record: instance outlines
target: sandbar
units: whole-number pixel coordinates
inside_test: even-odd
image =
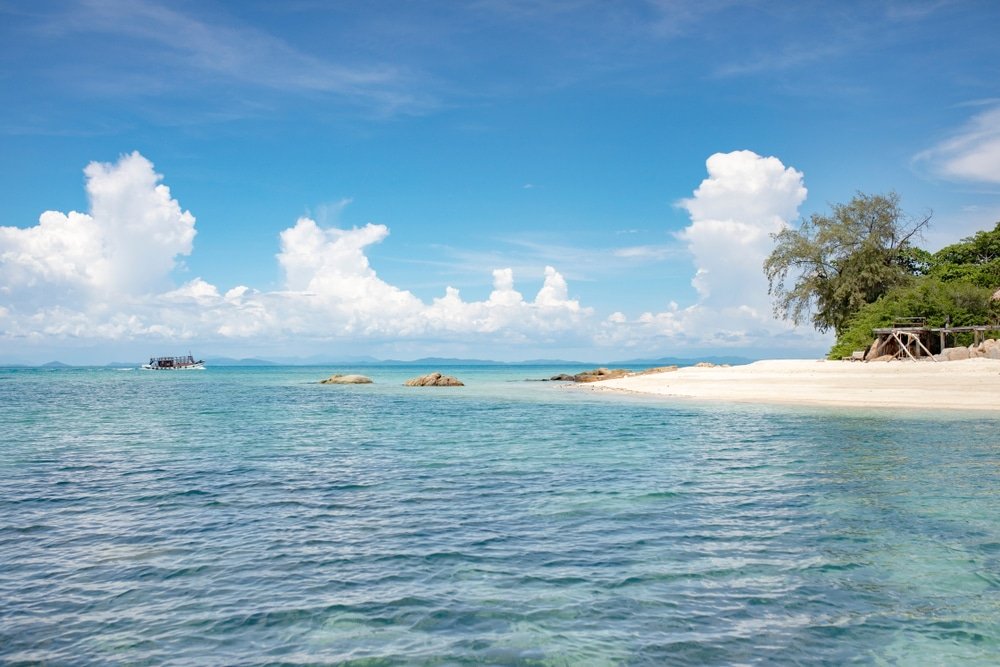
[[[594,391],[624,392],[669,397],[737,402],[823,406],[1000,411],[1000,360],[975,358],[967,360],[935,362],[927,361],[858,362],[821,360],[768,360],[732,367],[686,367],[675,371],[625,377],[579,386]]]

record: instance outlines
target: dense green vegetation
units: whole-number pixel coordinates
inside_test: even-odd
[[[932,326],[979,324],[995,321],[1000,313],[1000,304],[990,298],[1000,286],[1000,222],[992,231],[983,231],[931,254],[912,243],[929,221],[929,216],[914,220],[906,218],[900,208],[897,194],[869,195],[860,193],[847,205],[833,205],[831,215],[814,215],[797,229],[786,229],[775,236],[776,246],[764,265],[777,315],[801,324],[808,317],[819,331],[834,330],[838,338],[829,356],[836,359],[868,346],[873,341],[872,328],[890,326],[896,319],[920,317]],[[791,287],[785,285],[789,276],[795,277]]]
[[[866,349],[874,340],[872,332],[874,328],[891,326],[894,321],[904,318],[925,318],[927,326],[941,327],[948,323],[957,326],[987,323],[995,319],[990,300],[993,290],[962,280],[947,282],[933,276],[916,276],[908,285],[891,290],[880,299],[864,306],[853,316],[829,352],[829,358],[838,359],[850,355],[853,351]]]

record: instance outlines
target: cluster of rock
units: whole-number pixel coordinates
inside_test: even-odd
[[[574,375],[566,374],[559,374],[550,378],[551,381],[566,381],[582,383],[613,379],[625,377],[631,374],[631,371],[624,369],[610,369],[602,367],[582,372]]]
[[[435,372],[407,380],[404,384],[406,386],[464,386],[464,383],[452,376],[446,376],[439,372]],[[320,384],[338,384],[342,385],[353,384],[368,384],[373,383],[372,379],[366,376],[358,374],[334,374],[327,378],[319,381]]]
[[[430,386],[464,386],[464,383],[452,376],[446,376],[439,372],[432,373],[407,380],[404,384],[406,386],[419,386],[423,387]]]
[[[679,366],[672,365],[646,369],[638,371],[633,371],[626,369],[609,369],[603,367],[585,371],[575,374],[559,374],[547,379],[549,381],[561,381],[581,383],[588,383],[619,378],[677,371]],[[410,379],[404,382],[404,386],[419,387],[434,387],[465,386],[463,382],[453,376],[444,375],[439,372],[435,372]],[[322,384],[368,384],[374,382],[371,378],[358,374],[335,374],[319,382]],[[717,367],[709,362],[699,362],[694,367],[703,368]],[[995,354],[1000,355],[1000,345],[997,345]],[[986,341],[991,344],[998,341]],[[958,348],[967,352],[967,348]],[[986,356],[986,354],[981,354],[977,356]],[[725,364],[720,366],[729,366]]]
[[[549,381],[562,381],[580,383],[588,383],[619,378],[677,371],[679,366],[672,365],[633,371],[626,369],[610,369],[602,367],[573,374],[559,374],[545,380]],[[436,387],[465,386],[463,382],[453,376],[444,375],[438,371],[406,380],[403,386],[420,387]],[[373,383],[372,378],[358,374],[334,374],[318,383],[344,385]],[[997,344],[989,354],[995,354],[994,358],[1000,358],[1000,343],[990,340],[985,343]],[[693,366],[700,368],[710,368],[718,365],[708,362],[699,362]],[[958,350],[964,350],[968,358],[969,348],[954,348]],[[977,353],[972,356],[990,356],[986,353]]]
[[[368,384],[373,382],[373,380],[367,376],[356,374],[335,374],[325,379],[320,381],[320,384]]]
[[[986,339],[981,344],[964,347],[957,347],[947,348],[938,354],[934,355],[934,358],[940,361],[949,361],[962,360],[972,358],[983,358],[996,359],[1000,360],[1000,341],[993,339]]]
[[[639,371],[632,371],[625,369],[618,369],[598,368],[575,374],[559,374],[547,379],[551,381],[563,381],[581,383],[587,383],[620,378],[676,371],[679,366],[673,365],[646,369]],[[711,363],[703,362],[696,365],[700,367],[712,367]]]

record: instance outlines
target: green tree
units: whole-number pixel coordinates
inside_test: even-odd
[[[834,330],[839,335],[850,319],[865,305],[873,302],[893,288],[908,284],[914,275],[924,272],[929,258],[910,243],[929,223],[930,215],[917,219],[908,219],[899,206],[899,196],[895,193],[870,195],[859,192],[848,204],[833,204],[830,215],[814,214],[797,229],[787,228],[774,236],[777,245],[763,264],[776,315],[800,324],[808,320],[820,331]],[[791,287],[786,284],[791,277]]]
[[[1000,221],[993,230],[979,232],[956,243],[941,249],[931,257],[929,273],[946,281],[964,280],[981,287],[995,289],[1000,287]]]

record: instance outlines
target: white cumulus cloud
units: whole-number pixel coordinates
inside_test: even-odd
[[[307,348],[311,343],[326,349],[331,341],[367,344],[399,344],[484,348],[495,344],[627,348],[649,353],[768,344],[776,334],[795,344],[810,338],[771,318],[761,264],[772,246],[771,236],[794,218],[806,194],[802,174],[775,158],[741,150],[708,158],[708,176],[689,198],[678,202],[689,214],[692,222],[677,235],[694,262],[698,300],[684,306],[672,301],[661,311],[630,316],[618,311],[600,321],[571,294],[565,277],[553,266],[545,267],[541,286],[533,296],[518,290],[511,267],[492,270],[493,289],[485,299],[467,302],[453,286],[428,302],[380,277],[366,254],[371,246],[386,241],[390,229],[381,223],[341,229],[304,216],[278,234],[277,262],[285,281],[277,291],[262,291],[246,285],[216,286],[199,277],[177,285],[171,278],[178,259],[193,252],[195,217],[182,209],[147,159],[135,152],[112,164],[93,163],[85,168],[89,213],[45,211],[36,225],[24,228],[0,227],[0,338],[30,343],[155,341],[158,346],[180,342],[221,346],[238,341],[260,346]]]
[[[371,224],[348,230],[334,228],[321,229],[314,220],[303,217],[294,226],[280,232],[281,250],[277,257],[286,277],[286,288],[289,293],[306,293],[312,296],[310,309],[315,311],[331,325],[338,324],[353,332],[392,334],[397,328],[406,331],[412,327],[411,321],[424,305],[413,294],[389,284],[378,278],[363,250],[368,246],[382,241],[389,233],[387,226]]]
[[[174,200],[149,161],[135,152],[112,164],[91,163],[85,170],[90,213],[46,211],[34,227],[0,227],[0,297],[0,336],[26,338],[215,340],[260,338],[326,340],[347,338],[363,340],[432,337],[437,340],[459,339],[470,334],[487,340],[530,341],[574,329],[593,313],[570,297],[566,279],[552,267],[546,267],[542,287],[530,302],[514,287],[514,273],[509,267],[493,271],[494,289],[485,301],[465,302],[455,288],[447,288],[443,296],[426,303],[408,291],[382,280],[371,265],[365,250],[390,235],[386,225],[372,224],[349,229],[322,226],[307,216],[279,233],[280,251],[275,255],[286,280],[280,291],[263,292],[241,285],[222,290],[199,277],[177,286],[169,280],[177,258],[192,252],[195,218]]]
[[[695,260],[697,272],[692,282],[703,302],[720,306],[767,306],[767,288],[761,264],[774,245],[771,236],[798,216],[798,208],[807,196],[802,173],[784,165],[776,157],[763,157],[746,150],[711,155],[706,162],[709,177],[702,182],[691,197],[679,203],[691,216],[691,224],[677,235],[686,242]]]
[[[706,162],[708,174],[691,196],[678,202],[690,215],[691,223],[676,235],[687,247],[696,267],[692,282],[700,298],[696,303],[683,308],[672,302],[667,310],[657,313],[647,311],[631,321],[617,313],[604,323],[600,338],[611,344],[636,345],[648,340],[660,340],[665,345],[701,347],[742,347],[767,344],[774,334],[787,335],[791,328],[788,323],[773,320],[762,263],[773,247],[773,236],[798,216],[798,209],[807,196],[802,173],[784,165],[777,157],[763,157],[750,150],[713,154]],[[799,335],[808,340],[814,338],[809,332]]]
[[[179,255],[190,255],[195,234],[195,218],[174,200],[149,161],[138,153],[131,153],[113,164],[93,162],[84,169],[90,213],[47,211],[41,214],[38,224],[29,228],[0,227],[0,282],[6,295],[12,300],[25,299],[40,303],[45,299],[79,300],[85,294],[98,295],[105,300],[165,287]]]

